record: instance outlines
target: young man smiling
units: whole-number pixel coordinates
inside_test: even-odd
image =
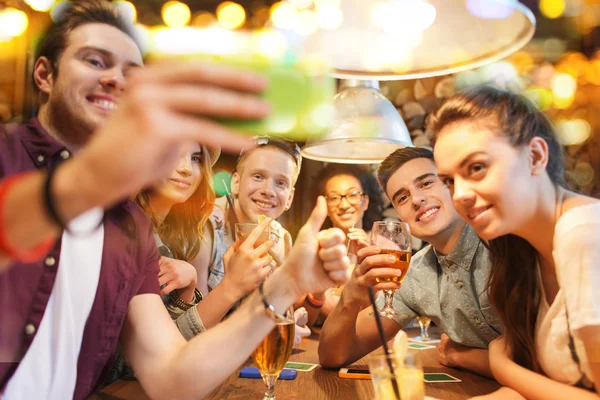
[[[282,138],[266,136],[253,137],[254,147],[241,151],[232,177],[231,188],[234,207],[230,207],[225,198],[219,199],[210,220],[213,230],[213,237],[221,245],[214,248],[212,258],[216,261],[209,266],[207,286],[212,291],[224,278],[226,261],[234,251],[235,233],[235,222],[244,223],[257,223],[259,215],[264,215],[272,220],[270,227],[270,238],[274,242],[269,254],[277,256],[279,263],[287,257],[292,247],[292,239],[289,233],[276,219],[289,209],[293,200],[295,190],[294,186],[300,173],[302,159],[299,148],[296,143]]]
[[[444,365],[465,368],[491,377],[486,346],[502,332],[499,320],[492,310],[485,290],[491,266],[488,252],[475,233],[455,212],[448,188],[438,179],[432,151],[421,148],[404,148],[394,152],[384,160],[378,170],[378,180],[401,220],[409,224],[412,235],[431,244],[414,255],[402,285],[394,282],[377,283],[376,278],[400,274],[399,270],[386,267],[395,261],[395,257],[381,255],[378,247],[367,247],[358,251],[359,264],[343,291],[339,303],[326,321],[322,331],[319,346],[319,358],[322,366],[332,368],[350,364],[380,346],[380,341],[367,293],[367,287],[373,285],[375,290],[400,289],[395,292],[394,307],[403,316],[395,320],[383,319],[382,323],[388,338],[394,335],[417,316],[429,316],[444,332],[438,351],[439,361]]]
[[[158,294],[158,253],[150,222],[138,207],[122,198],[172,171],[186,144],[201,142],[239,150],[246,142],[231,131],[213,121],[217,118],[262,118],[269,108],[254,95],[267,85],[260,77],[219,67],[186,63],[169,63],[133,73],[142,62],[141,53],[131,35],[131,28],[121,20],[110,2],[95,0],[74,2],[44,40],[34,68],[34,79],[40,94],[40,116],[0,139],[1,231],[0,260],[0,395],[8,399],[85,399],[93,392],[111,355],[115,353],[118,341],[149,398],[203,398],[241,364],[274,326],[279,314],[308,291],[323,290],[344,281],[349,261],[343,255],[344,234],[339,231],[318,232],[326,214],[325,199],[321,199],[299,236],[286,262],[228,320],[186,343],[167,313]],[[42,260],[22,252],[45,240],[52,246]]]

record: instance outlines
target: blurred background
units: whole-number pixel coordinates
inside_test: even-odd
[[[529,98],[555,123],[566,151],[567,181],[579,192],[600,198],[600,112],[600,0],[522,0],[523,4],[533,12],[536,18],[535,36],[525,47],[507,58],[479,68],[456,74],[415,80],[381,82],[381,92],[394,104],[409,129],[414,146],[430,146],[430,140],[423,128],[427,115],[456,90],[482,83],[489,83],[521,93]],[[257,29],[267,26],[290,30],[306,35],[318,29],[335,29],[341,22],[340,0],[293,0],[281,1],[251,0],[225,1],[211,0],[165,1],[159,0],[113,1],[144,30],[161,24],[173,27],[188,26],[210,27],[217,24],[226,29]],[[34,113],[34,100],[30,76],[35,45],[41,33],[65,4],[51,0],[0,0],[0,122],[18,122],[29,119]],[[305,159],[292,208],[280,220],[294,235],[314,204],[313,177],[324,164]],[[236,157],[224,155],[216,166],[216,171],[232,171]],[[377,166],[364,166],[371,171]]]

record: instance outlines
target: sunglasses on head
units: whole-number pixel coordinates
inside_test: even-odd
[[[295,161],[297,165],[299,173],[301,167],[302,157],[300,152],[300,148],[296,142],[287,139],[282,137],[274,136],[255,136],[251,138],[255,144],[255,147],[244,149],[240,152],[238,159],[238,164],[246,153],[254,148],[259,147],[267,146],[268,145],[276,147],[284,151],[292,157]]]

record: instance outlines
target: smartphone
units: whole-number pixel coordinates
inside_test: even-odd
[[[340,378],[357,379],[371,379],[371,375],[367,369],[341,368],[338,374]]]
[[[256,73],[265,76],[269,81],[268,87],[260,96],[271,104],[271,112],[265,119],[252,121],[232,119],[220,119],[221,123],[251,135],[275,135],[298,141],[320,136],[328,131],[334,120],[333,98],[335,94],[335,79],[329,75],[331,68],[322,56],[303,54],[291,51],[290,44],[281,34],[275,31],[241,32],[228,31],[226,39],[222,37],[223,33],[216,29],[184,28],[163,28],[155,30],[152,35],[148,57],[149,61],[174,58],[192,61],[206,61]],[[273,40],[279,43],[281,51],[274,52]]]
[[[253,379],[262,379],[260,372],[257,368],[253,367],[245,367],[240,372],[239,377]],[[295,379],[297,375],[297,371],[289,369],[283,369],[280,374],[278,379],[285,380],[291,380]]]

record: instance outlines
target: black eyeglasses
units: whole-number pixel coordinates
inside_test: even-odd
[[[337,206],[341,203],[342,199],[346,199],[349,204],[354,205],[359,204],[365,194],[362,192],[352,192],[342,195],[334,194],[326,197],[327,203],[330,206]]]
[[[292,157],[295,161],[297,165],[299,174],[301,166],[302,161],[302,157],[300,152],[300,148],[296,142],[287,139],[282,137],[274,136],[255,136],[252,138],[257,148],[260,147],[269,145],[274,146],[284,151]],[[238,158],[238,164],[246,153],[254,148],[242,149]]]

